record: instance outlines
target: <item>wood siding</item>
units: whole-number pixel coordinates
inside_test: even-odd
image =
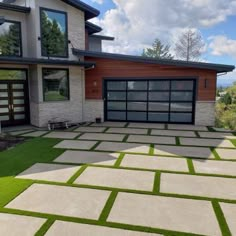
[[[216,71],[201,69],[183,68],[185,67],[167,66],[141,63],[110,59],[106,59],[90,57],[86,57],[85,60],[88,61],[96,61],[96,69],[91,69],[86,71],[86,81],[85,83],[86,99],[103,99],[103,79],[106,78],[147,78],[184,78],[189,77],[198,79],[197,84],[197,101],[215,101],[216,91]],[[207,79],[207,88],[205,88],[206,81]]]

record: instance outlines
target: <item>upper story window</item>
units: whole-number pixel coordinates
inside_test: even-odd
[[[42,56],[51,57],[68,57],[68,40],[67,19],[67,14],[64,12],[48,9],[44,8],[40,8],[41,28],[41,44]]]
[[[20,22],[10,21],[5,20],[1,25],[0,23],[0,56],[14,56],[18,57],[22,56],[21,34],[21,24]]]

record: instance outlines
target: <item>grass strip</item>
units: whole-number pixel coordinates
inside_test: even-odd
[[[175,137],[176,141],[176,146],[181,146],[180,139],[179,137]]]
[[[211,151],[215,158],[215,160],[221,160],[220,156],[219,155],[216,151],[215,148],[210,148]]]
[[[102,142],[103,141],[99,141],[88,151],[94,151]]]
[[[55,221],[55,219],[48,219],[42,226],[35,234],[35,236],[42,236],[46,234],[46,233],[53,224]]]
[[[126,134],[123,140],[121,141],[123,142],[127,142],[128,138],[129,138],[129,134]]]
[[[107,219],[109,215],[113,205],[118,194],[118,191],[112,191],[105,205],[104,209],[103,209],[101,214],[99,218],[99,222],[106,222]]]
[[[187,161],[188,166],[190,174],[195,174],[196,173],[194,167],[192,159],[188,158]]]
[[[212,205],[218,221],[222,234],[222,236],[232,236],[232,235],[228,226],[222,210],[218,201],[216,200],[212,200]]]
[[[158,170],[155,174],[155,176],[153,188],[153,192],[154,194],[158,194],[160,191],[161,176],[161,172],[159,171]]]
[[[119,166],[120,168],[120,165],[125,155],[125,153],[124,153],[120,154],[120,155],[116,162],[115,161],[114,167],[118,168]]]
[[[83,172],[87,167],[87,165],[82,166],[68,181],[67,182],[68,184],[72,184]]]
[[[149,151],[149,155],[154,155],[155,148],[155,144],[151,144],[150,147]]]

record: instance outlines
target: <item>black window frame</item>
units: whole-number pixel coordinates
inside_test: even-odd
[[[43,7],[41,7],[39,8],[40,22],[40,38],[41,44],[40,42],[41,48],[41,56],[50,58],[69,58],[69,48],[68,43],[69,45],[68,24],[68,13],[64,11],[57,10]],[[48,11],[56,13],[64,14],[65,16],[65,24],[66,28],[65,32],[66,40],[66,55],[64,56],[48,55],[44,55],[43,51],[42,42],[43,42],[42,37],[42,11]]]
[[[42,70],[42,88],[43,98],[43,102],[49,103],[53,103],[55,102],[57,103],[62,102],[66,102],[70,101],[70,76],[69,69],[67,68],[57,68],[47,67],[43,67]],[[51,70],[66,71],[67,77],[68,94],[68,99],[64,100],[46,100],[45,97],[44,86],[45,88],[44,72],[44,70]]]
[[[0,55],[0,57],[8,57],[12,58],[10,57],[15,58],[13,57],[18,58],[22,58],[23,56],[23,52],[22,37],[22,22],[13,20],[5,20],[3,24],[6,23],[11,23],[18,24],[19,26],[20,43],[20,55]]]
[[[105,101],[104,104],[104,116],[106,121],[121,121],[119,120],[114,120],[108,119],[108,113],[107,104],[108,100],[107,95],[108,92],[122,92],[125,90],[107,90],[107,82],[118,82],[118,81],[122,82],[127,81],[126,88],[126,99],[125,101],[127,105],[129,101],[132,102],[144,102],[140,100],[132,101],[128,100],[128,92],[131,90],[128,90],[128,81],[148,81],[148,88],[145,90],[132,90],[132,92],[147,92],[147,101],[146,99],[147,105],[147,116],[145,121],[129,120],[127,114],[129,112],[126,106],[126,120],[124,121],[131,122],[159,123],[186,124],[194,124],[195,122],[196,109],[197,93],[198,81],[199,77],[186,77],[175,77],[147,78],[134,78],[130,77],[118,78],[103,78],[103,97]],[[172,90],[172,81],[193,81],[193,90]],[[171,113],[192,113],[192,118],[191,122],[171,122]],[[186,101],[176,101],[171,99],[171,92],[192,92],[192,99],[190,102]],[[170,81],[169,90],[149,90],[149,81]],[[193,108],[191,112],[177,111],[171,111],[171,103],[191,103]],[[165,102],[169,103],[169,111],[153,111],[149,110],[149,103],[156,102],[165,103]],[[166,100],[149,100],[149,92],[169,92],[169,99],[165,101]],[[149,113],[168,113],[168,121],[149,121]],[[136,110],[137,114],[142,111]],[[117,110],[113,110],[113,112],[120,112]],[[121,100],[112,100],[118,102]]]

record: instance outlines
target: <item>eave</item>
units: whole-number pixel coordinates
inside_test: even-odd
[[[30,13],[31,9],[30,7],[19,6],[17,5],[2,3],[0,3],[0,9],[13,11],[23,13]]]

